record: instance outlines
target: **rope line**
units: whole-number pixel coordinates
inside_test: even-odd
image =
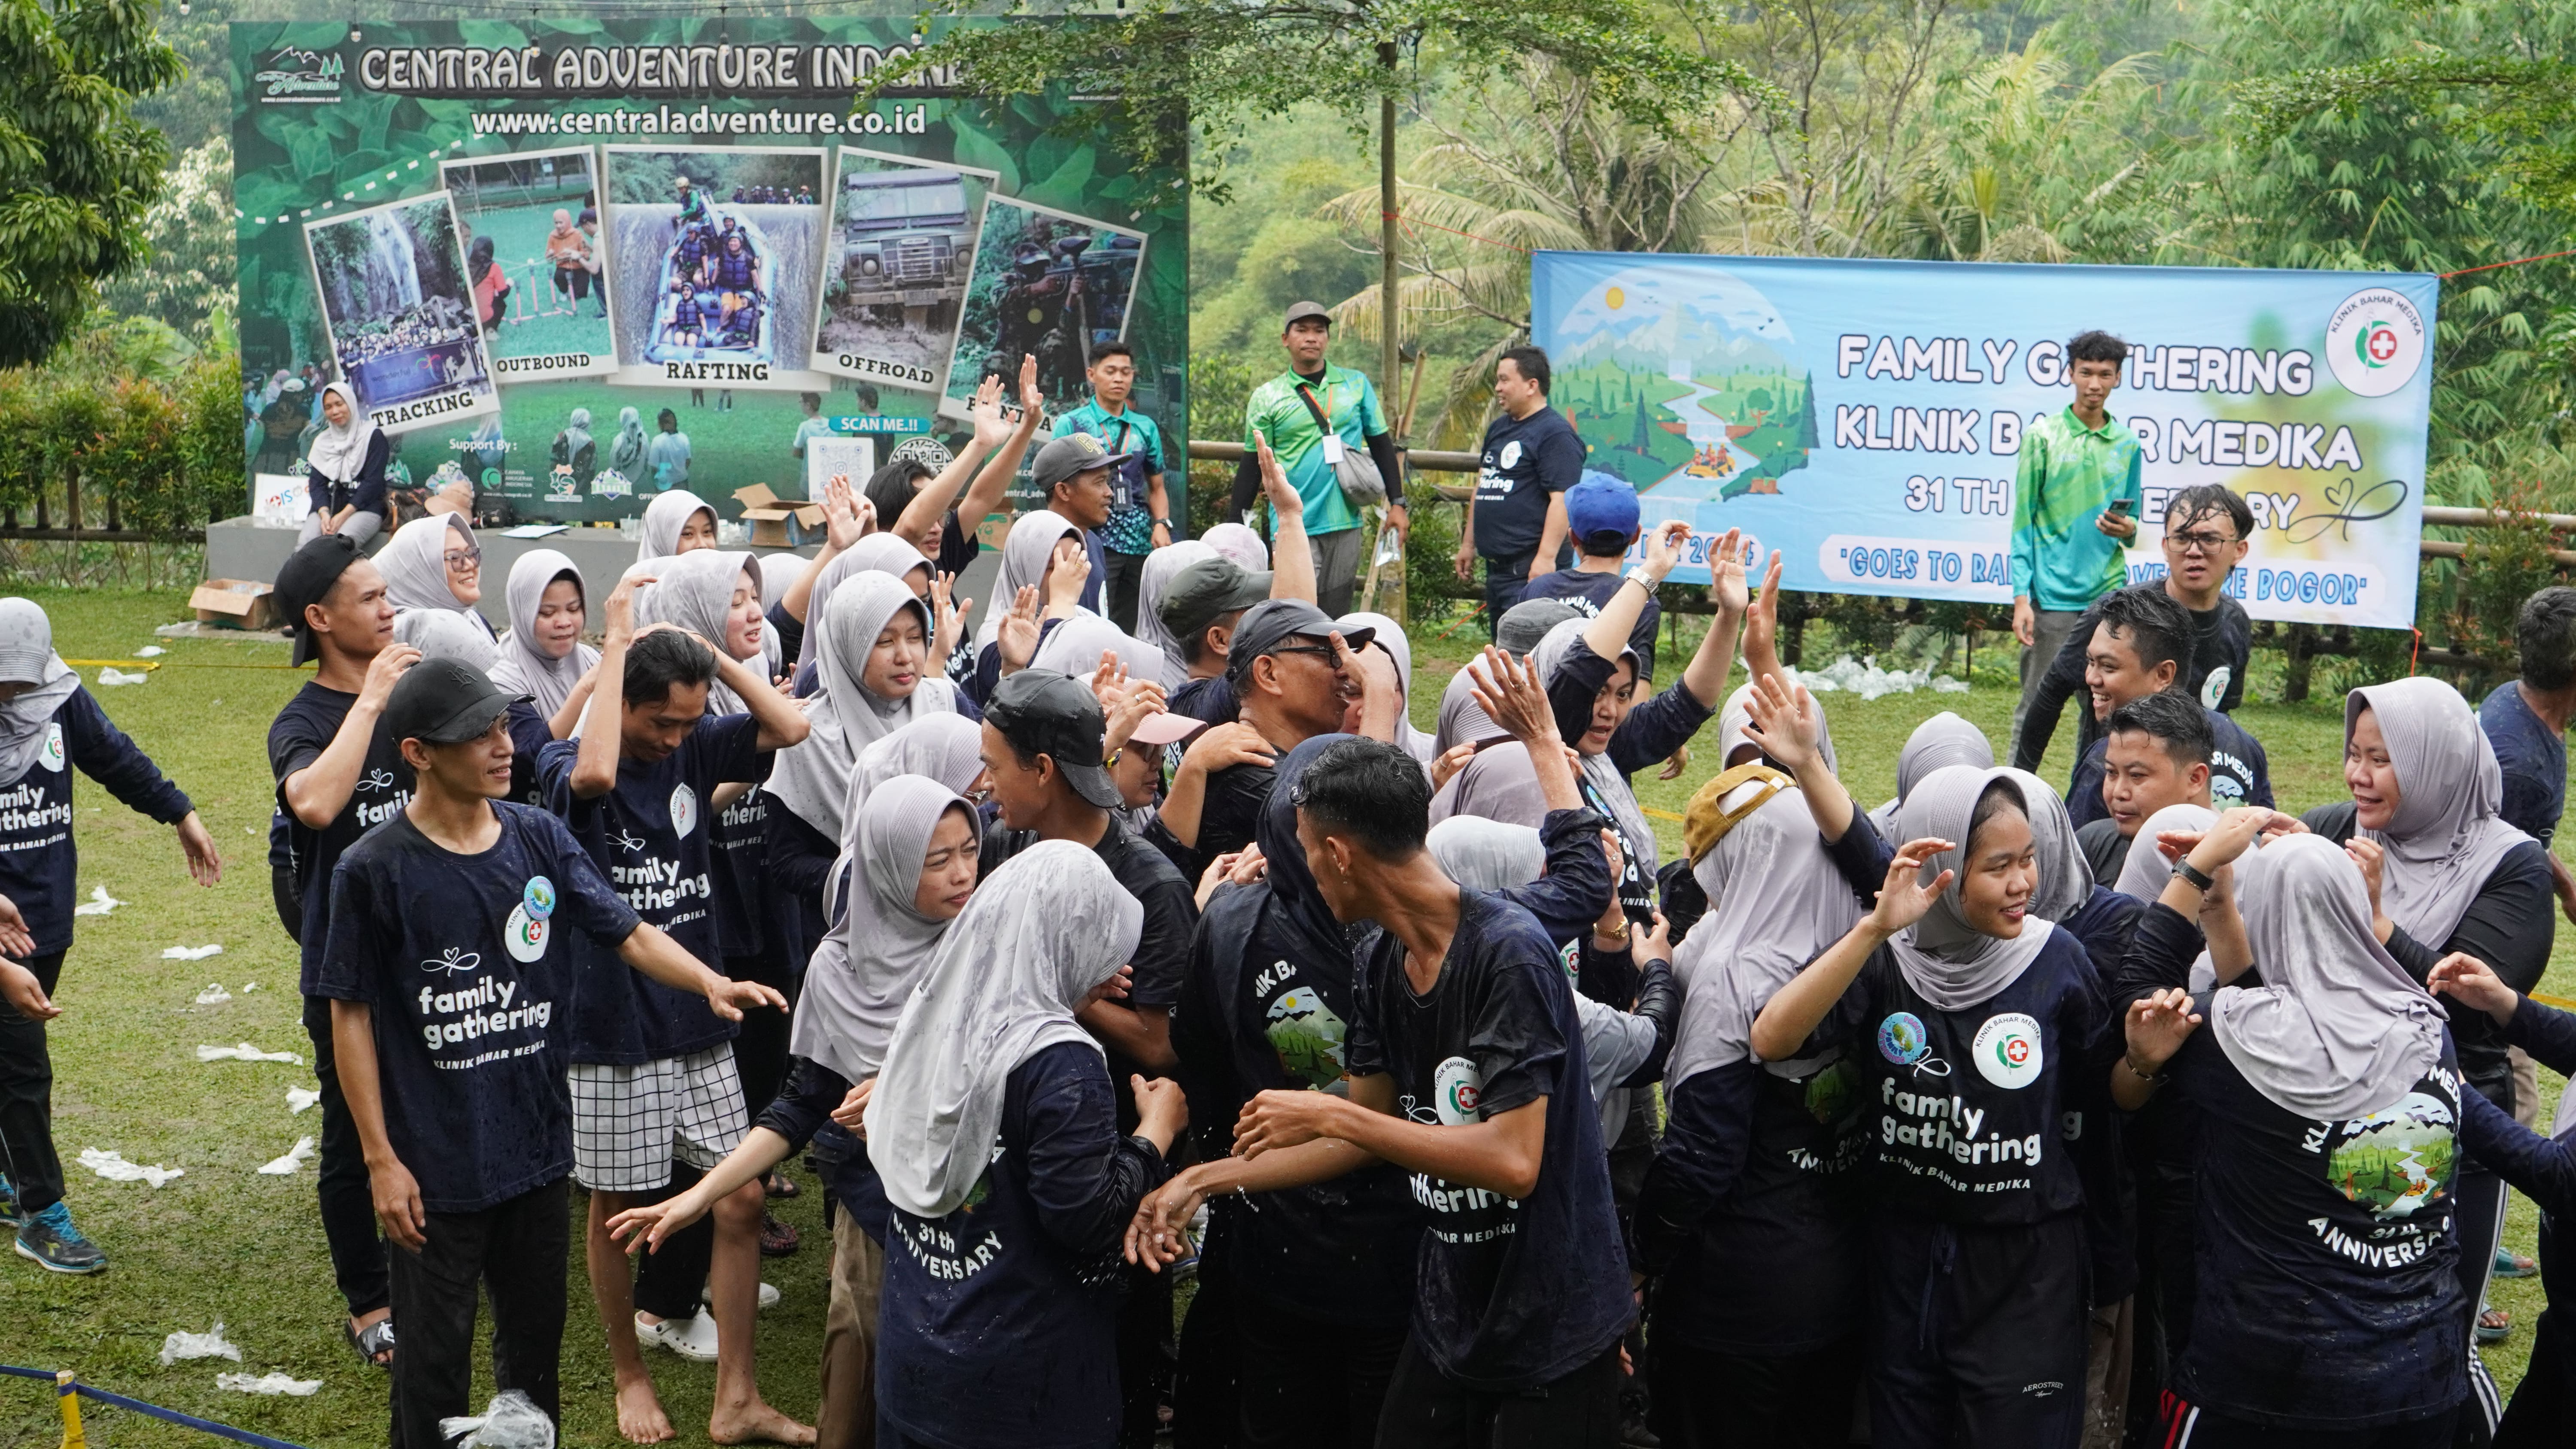
[[[2439,278],[2444,280],[2500,268],[2515,266],[2537,261],[2576,256],[2576,250],[2567,250],[2456,270],[2439,274]]]
[[[301,1445],[248,1431],[96,1388],[84,1382],[48,1371],[0,1365],[0,1375],[57,1383],[57,1394],[74,1393],[110,1406],[134,1412],[209,1434],[266,1449],[307,1449]]]

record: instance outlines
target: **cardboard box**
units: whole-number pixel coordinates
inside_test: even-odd
[[[189,603],[199,622],[247,630],[271,630],[281,627],[281,615],[271,585],[253,581],[209,578],[192,592]]]
[[[752,544],[760,546],[794,547],[823,527],[826,513],[819,504],[793,503],[779,499],[766,484],[753,484],[735,491],[734,496],[743,506],[742,518],[750,527]]]

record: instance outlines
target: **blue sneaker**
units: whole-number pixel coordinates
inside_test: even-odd
[[[22,1218],[20,1203],[14,1185],[5,1173],[0,1173],[0,1227],[14,1228],[20,1225]]]
[[[103,1270],[108,1264],[106,1255],[73,1225],[66,1203],[59,1201],[26,1219],[19,1227],[15,1239],[15,1252],[49,1271],[68,1274],[88,1274]]]

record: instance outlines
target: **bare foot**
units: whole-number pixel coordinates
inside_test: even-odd
[[[718,1445],[735,1445],[762,1442],[794,1446],[814,1445],[817,1441],[817,1430],[800,1423],[756,1398],[748,1404],[737,1408],[718,1407],[709,1420],[709,1439]]]
[[[677,1438],[676,1433],[659,1401],[649,1376],[639,1375],[631,1379],[621,1378],[616,1391],[619,1433],[627,1442],[639,1444],[664,1442]]]

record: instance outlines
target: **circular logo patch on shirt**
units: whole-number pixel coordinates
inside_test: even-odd
[[[1441,1062],[1435,1070],[1434,1081],[1435,1109],[1441,1125],[1458,1126],[1475,1124],[1482,1120],[1480,1106],[1481,1076],[1471,1061],[1463,1057],[1451,1057]]]
[[[550,917],[556,905],[555,890],[549,878],[539,875],[529,879],[524,888],[523,905],[526,914],[532,919],[542,921]]]
[[[1559,954],[1560,963],[1570,984],[1579,981],[1580,950],[1581,944],[1579,939],[1565,943]]]
[[[62,729],[58,721],[48,722],[45,744],[37,758],[38,763],[50,771],[58,773],[65,767],[66,755]]]
[[[675,835],[684,839],[693,831],[698,815],[698,803],[694,791],[684,784],[675,788],[669,799],[669,816]]]
[[[1878,1049],[1887,1061],[1898,1066],[1912,1065],[1922,1060],[1930,1051],[1928,1034],[1921,1020],[1910,1012],[1896,1012],[1883,1020],[1877,1034]]]
[[[533,964],[544,956],[549,939],[550,924],[548,920],[531,915],[526,902],[514,908],[504,927],[504,947],[513,959],[523,964]]]
[[[2033,1017],[2022,1013],[2005,1013],[1989,1018],[1978,1028],[1971,1054],[1981,1076],[1994,1085],[2007,1089],[2020,1089],[2038,1078],[2044,1064],[2040,1026]]]
[[[1519,441],[1514,440],[1506,443],[1499,453],[1498,465],[1500,469],[1508,470],[1516,466],[1522,454],[1522,446]]]
[[[2232,679],[2232,666],[2221,665],[2212,669],[2206,677],[2200,695],[2200,701],[2205,709],[2214,710],[2218,708]]]

